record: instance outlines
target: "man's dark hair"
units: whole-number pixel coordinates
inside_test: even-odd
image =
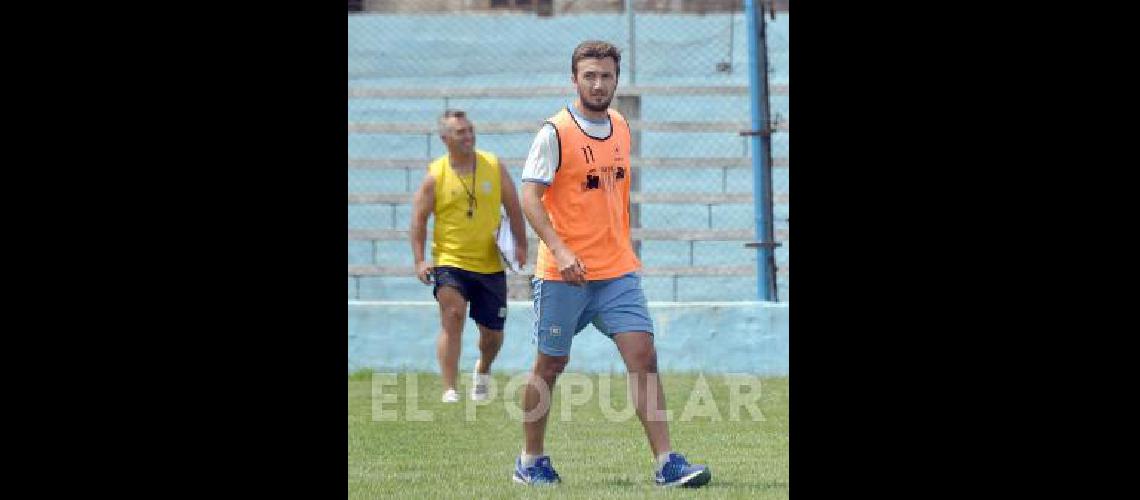
[[[593,40],[588,40],[579,44],[573,52],[571,69],[574,76],[577,76],[577,65],[580,60],[585,58],[602,59],[609,57],[613,58],[616,70],[615,77],[620,75],[620,61],[621,57],[620,50],[615,46],[605,41]]]

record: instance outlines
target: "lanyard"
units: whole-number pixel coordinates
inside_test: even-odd
[[[463,180],[461,176],[452,168],[452,170],[468,195],[468,207],[466,214],[469,219],[473,218],[473,211],[476,206],[477,208],[477,201],[474,194],[473,188],[477,181],[476,175],[477,173],[477,160],[473,162],[472,175],[472,188],[468,188],[467,184]]]

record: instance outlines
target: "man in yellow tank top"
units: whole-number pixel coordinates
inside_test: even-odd
[[[549,484],[561,482],[543,448],[549,405],[539,404],[549,399],[554,383],[568,362],[573,337],[590,322],[614,342],[627,367],[634,404],[656,462],[655,481],[660,486],[702,486],[712,478],[707,466],[689,464],[682,454],[672,452],[663,392],[657,373],[657,358],[653,340],[653,325],[637,272],[641,265],[632,248],[629,224],[630,179],[639,173],[630,170],[630,130],[623,116],[608,107],[615,93],[620,69],[620,52],[614,45],[600,41],[587,41],[578,45],[571,57],[571,80],[578,94],[576,101],[550,118],[535,137],[523,169],[522,208],[530,224],[541,239],[533,284],[537,357],[522,399],[528,417],[523,422],[525,442],[512,479],[522,484]]]
[[[527,246],[525,229],[516,191],[510,176],[494,154],[474,149],[475,137],[473,127],[463,111],[447,110],[439,120],[441,138],[449,152],[430,163],[423,181],[414,196],[409,234],[417,277],[426,285],[434,281],[433,294],[440,306],[441,330],[437,339],[437,355],[444,387],[442,402],[459,402],[456,382],[465,312],[470,301],[470,315],[480,331],[479,347],[481,355],[474,368],[471,399],[477,401],[487,399],[491,365],[501,346],[507,310],[507,289],[503,261],[496,242],[496,232],[500,224],[500,205],[506,210],[515,245],[514,251],[520,266],[526,263]],[[430,260],[425,259],[426,224],[429,216],[435,216]]]

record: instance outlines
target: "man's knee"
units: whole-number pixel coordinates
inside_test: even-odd
[[[651,351],[644,360],[643,367],[643,371],[646,373],[658,373],[657,357],[655,351]]]
[[[492,346],[500,345],[503,340],[503,334],[502,330],[481,329],[480,334],[480,343],[485,345]]]
[[[463,314],[466,312],[467,304],[462,302],[454,302],[448,301],[448,302],[441,304],[439,310],[443,317],[443,323],[447,324],[463,326]]]
[[[657,373],[658,369],[656,351],[654,345],[651,340],[646,342],[639,342],[627,347],[628,351],[627,356],[627,371],[641,373]]]
[[[638,373],[658,373],[657,359],[655,353],[651,352],[640,353],[630,358],[628,367],[627,368],[629,372]]]
[[[444,321],[453,324],[459,323],[460,325],[464,320],[464,309],[466,308],[461,305],[446,305],[441,308],[441,313],[444,317]]]
[[[462,322],[467,308],[467,302],[457,288],[450,286],[441,286],[437,293],[437,300],[440,306],[440,311],[444,321],[454,322],[458,321]]]
[[[569,356],[549,356],[540,354],[536,361],[535,372],[544,379],[551,379],[556,377],[563,372],[569,360]]]

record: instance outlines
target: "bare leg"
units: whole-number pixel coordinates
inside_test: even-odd
[[[492,330],[482,325],[477,325],[480,332],[479,347],[481,355],[476,364],[475,369],[477,373],[484,374],[489,373],[491,365],[496,357],[501,347],[503,340],[503,330]]]
[[[464,314],[467,308],[467,302],[457,290],[450,286],[441,286],[436,294],[440,309],[442,329],[437,340],[437,359],[440,365],[444,389],[455,389],[461,345],[461,336],[464,323]]]
[[[634,400],[637,415],[642,423],[654,457],[671,449],[668,426],[664,412],[666,408],[664,396],[657,369],[657,358],[652,336],[645,332],[626,332],[613,335],[614,341],[627,367],[630,390]],[[650,408],[650,399],[655,400]]]
[[[540,404],[540,395],[539,390],[547,390],[547,406],[541,410],[541,416],[532,420],[524,417],[525,453],[529,455],[543,455],[544,436],[555,380],[564,369],[568,361],[569,356],[549,356],[539,352],[531,376],[532,382],[523,387],[523,408],[527,415]],[[541,387],[542,384],[537,383],[536,379],[544,383],[546,387]]]

